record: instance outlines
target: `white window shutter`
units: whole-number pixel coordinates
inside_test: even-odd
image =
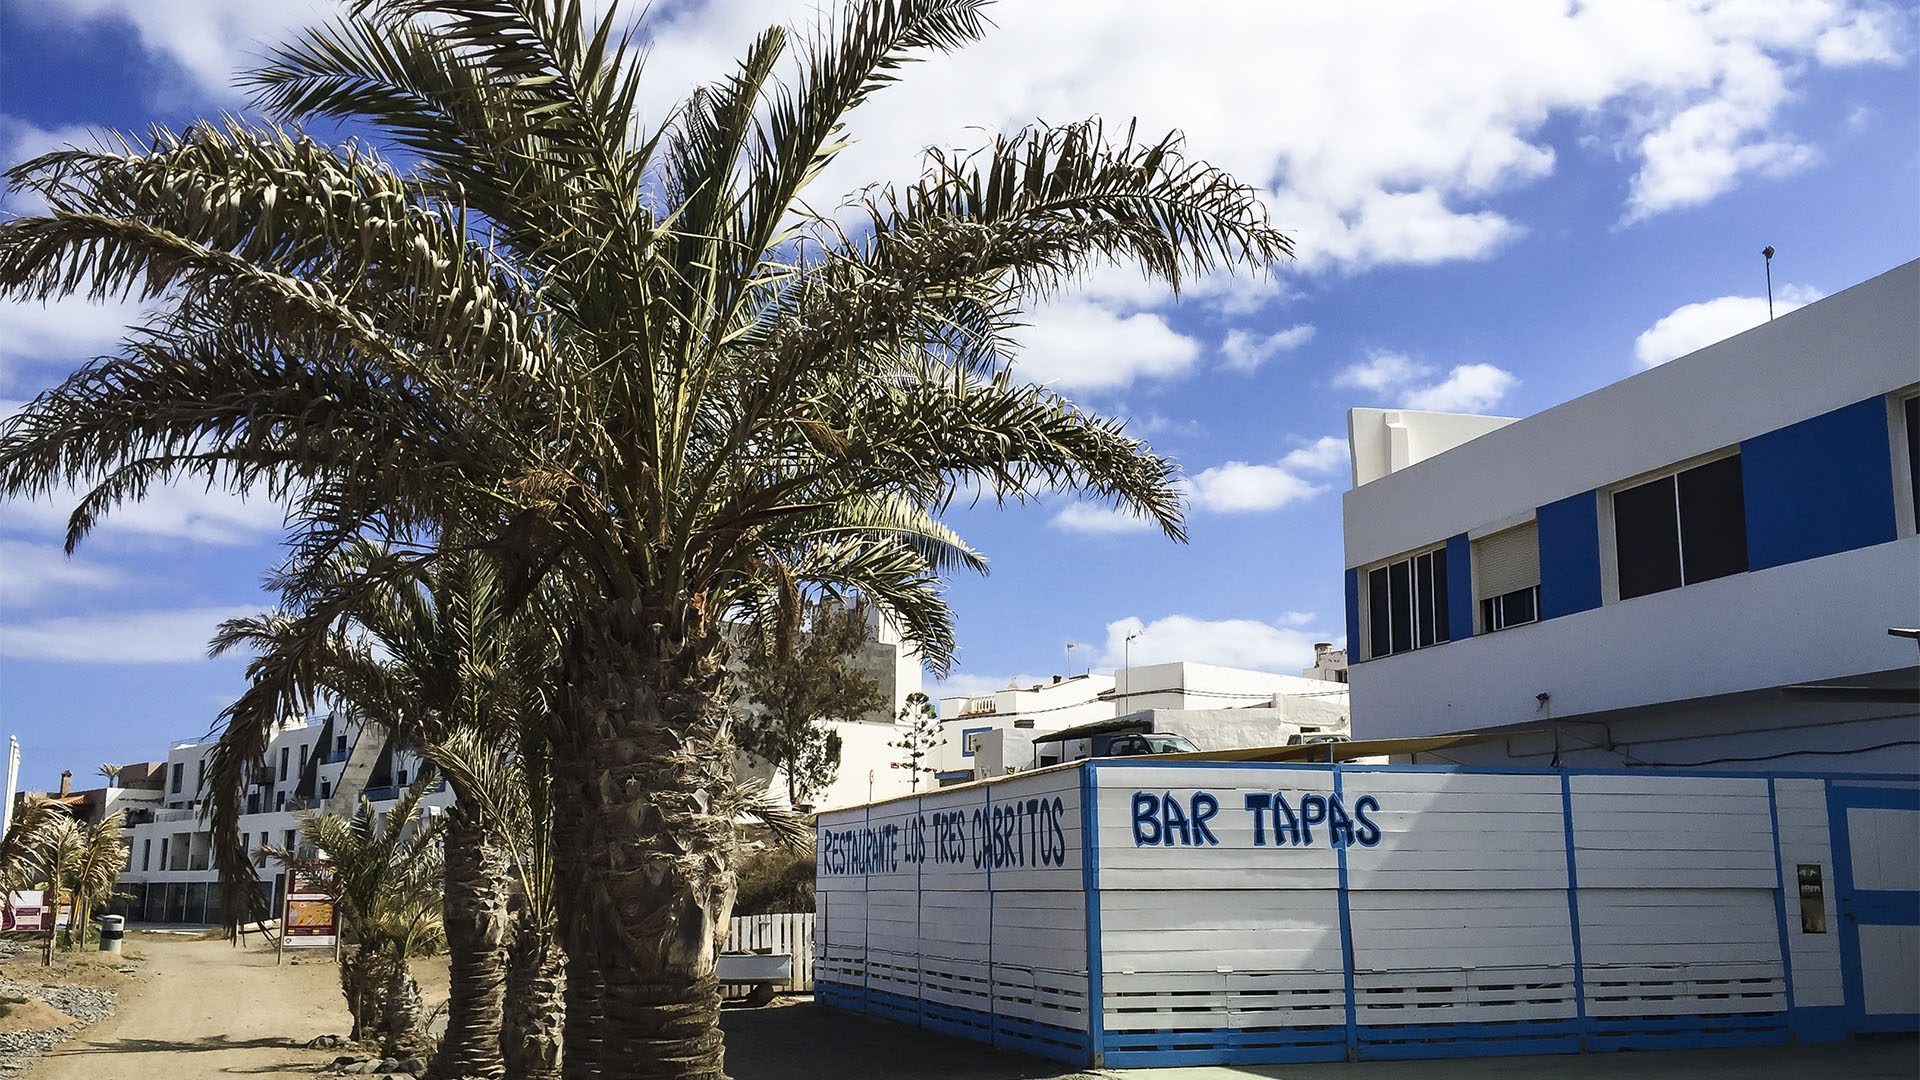
[[[1483,538],[1473,544],[1474,560],[1473,581],[1476,597],[1482,600],[1539,585],[1539,556],[1536,524],[1530,523]]]

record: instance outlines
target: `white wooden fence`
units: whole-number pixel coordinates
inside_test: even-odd
[[[724,952],[754,952],[791,955],[794,979],[784,992],[800,993],[813,991],[813,939],[815,916],[811,913],[779,913],[733,917]],[[727,997],[744,997],[750,987],[728,987]]]

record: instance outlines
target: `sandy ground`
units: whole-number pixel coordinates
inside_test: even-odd
[[[301,1044],[324,1033],[346,1034],[350,1026],[330,955],[277,967],[271,948],[235,949],[230,943],[159,934],[131,934],[128,948],[143,956],[142,973],[122,987],[116,1014],[57,1047],[22,1075],[22,1080],[195,1080],[211,1076],[310,1077],[342,1051],[305,1050]],[[445,998],[445,962],[423,964],[417,972],[430,1008]]]

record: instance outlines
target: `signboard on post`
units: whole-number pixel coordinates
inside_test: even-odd
[[[333,898],[323,877],[309,871],[293,870],[289,875],[286,908],[282,925],[285,948],[321,947],[334,948],[338,940],[338,917]]]
[[[44,890],[23,890],[9,893],[4,904],[0,904],[0,931],[45,931],[48,927]]]

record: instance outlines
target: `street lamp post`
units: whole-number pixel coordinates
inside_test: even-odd
[[[1126,679],[1126,689],[1123,693],[1121,715],[1125,715],[1130,702],[1131,686],[1130,663],[1130,647],[1133,640],[1140,636],[1141,632],[1137,631],[1127,635],[1123,645],[1123,674]]]

